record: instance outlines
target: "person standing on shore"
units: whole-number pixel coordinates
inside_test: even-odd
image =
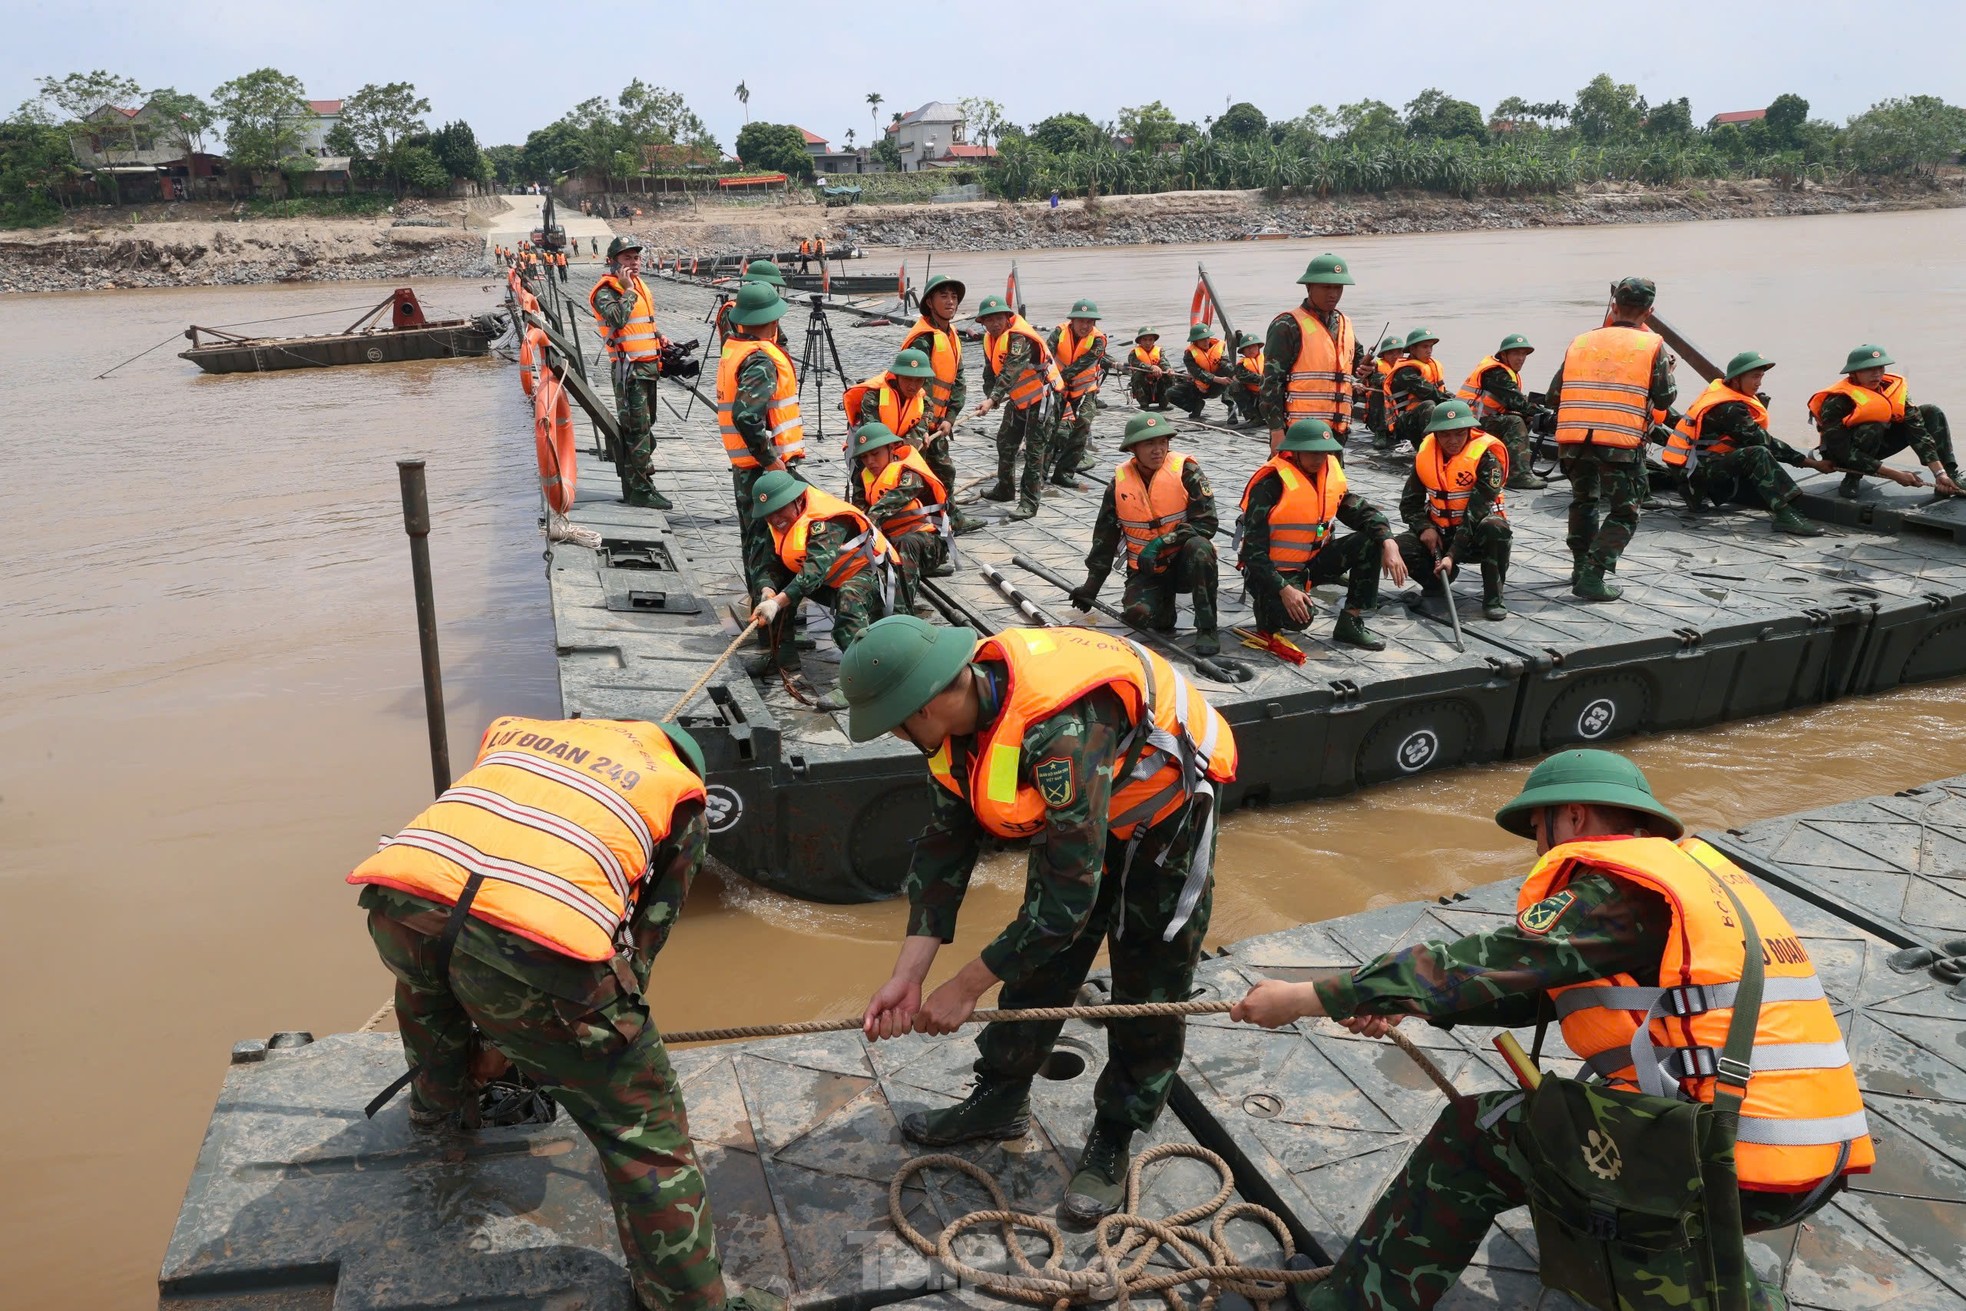
[[[1534,348],[1525,336],[1518,333],[1506,336],[1495,352],[1478,363],[1455,395],[1471,407],[1484,430],[1501,440],[1507,451],[1511,471],[1507,486],[1513,490],[1538,490],[1547,486],[1547,481],[1534,473],[1529,427],[1537,412],[1522,390],[1520,374]]]
[[[1838,495],[1854,499],[1865,475],[1879,476],[1907,487],[1924,486],[1921,475],[1884,467],[1882,460],[1909,447],[1932,474],[1941,495],[1958,495],[1960,474],[1945,414],[1935,404],[1911,405],[1904,376],[1886,371],[1895,362],[1881,347],[1865,344],[1852,350],[1845,361],[1843,380],[1813,396],[1808,406],[1819,431],[1823,453],[1846,473]]]
[[[1572,485],[1567,540],[1573,560],[1572,594],[1591,602],[1617,601],[1623,591],[1608,579],[1636,529],[1641,501],[1650,493],[1643,450],[1654,413],[1669,411],[1678,393],[1663,340],[1646,326],[1656,297],[1656,285],[1649,279],[1627,276],[1613,287],[1610,323],[1574,338],[1547,390],[1547,403],[1556,410],[1556,438],[1562,472]],[[1600,500],[1609,507],[1601,526],[1599,519]]]
[[[1426,430],[1434,406],[1454,395],[1445,387],[1443,367],[1432,356],[1439,339],[1428,328],[1415,328],[1405,337],[1403,357],[1391,369],[1387,384],[1395,415],[1392,436],[1384,441],[1374,439],[1374,450],[1392,450],[1398,441],[1403,441],[1417,448]]]
[[[617,419],[622,433],[620,462],[616,465],[626,504],[669,511],[673,504],[654,486],[652,422],[663,339],[657,328],[652,294],[640,275],[641,246],[628,237],[616,237],[608,249],[608,270],[590,291],[589,304],[603,338],[610,361]]]
[[[1769,509],[1775,530],[1801,536],[1821,536],[1824,530],[1799,514],[1793,506],[1800,490],[1781,466],[1808,467],[1827,474],[1837,469],[1833,460],[1808,457],[1771,435],[1769,413],[1759,394],[1763,378],[1775,366],[1758,352],[1744,351],[1733,357],[1722,377],[1715,380],[1697,397],[1673,430],[1662,456],[1663,464],[1680,475],[1683,497],[1696,509],[1702,498],[1712,499],[1716,506],[1735,501]]]
[[[1302,304],[1274,317],[1266,334],[1264,385],[1260,401],[1264,420],[1269,425],[1271,453],[1277,453],[1289,427],[1302,418],[1317,418],[1329,426],[1328,437],[1342,449],[1350,428],[1355,377],[1362,372],[1366,358],[1349,318],[1337,308],[1347,286],[1356,284],[1345,261],[1329,253],[1314,257],[1297,281],[1306,288]]]
[[[1159,342],[1160,333],[1152,326],[1144,326],[1138,332],[1123,364],[1128,376],[1129,395],[1135,405],[1144,409],[1168,409],[1167,395],[1172,382]]]
[[[996,485],[982,494],[992,501],[1017,500],[1017,505],[1005,515],[1007,522],[1032,518],[1039,510],[1054,425],[1053,408],[1063,403],[1064,383],[1045,339],[999,296],[991,295],[981,303],[976,317],[985,325],[985,399],[974,413],[979,418],[1008,402],[997,436],[998,474]],[[1013,487],[1020,445],[1025,453],[1022,475]]]
[[[754,485],[766,472],[786,472],[802,480],[798,467],[806,452],[796,369],[777,341],[776,324],[789,308],[773,287],[762,281],[745,281],[734,301],[729,320],[735,334],[727,341],[718,365],[716,395],[720,435],[730,464],[749,595],[760,600],[772,590],[770,572],[773,544],[764,516],[755,511]]]
[[[916,349],[928,356],[935,376],[929,383],[926,413],[927,435],[916,444],[927,464],[954,497],[956,485],[952,451],[954,425],[966,405],[966,385],[963,373],[963,347],[953,323],[967,291],[964,282],[936,274],[929,279],[920,299],[920,316],[903,340],[902,349]],[[984,526],[983,522],[951,504],[951,527],[958,536]]]
[[[1058,364],[1065,387],[1065,403],[1070,417],[1062,422],[1053,448],[1050,482],[1079,491],[1084,488],[1075,475],[1092,467],[1087,461],[1090,444],[1090,425],[1098,409],[1098,390],[1111,363],[1106,334],[1097,327],[1100,314],[1095,302],[1082,298],[1072,305],[1067,321],[1054,329],[1047,344]]]

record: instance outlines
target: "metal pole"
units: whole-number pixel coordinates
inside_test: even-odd
[[[425,462],[418,460],[398,460],[405,531],[409,537],[434,791],[440,795],[450,787],[451,778],[438,646],[437,625],[427,540],[430,528],[425,479]]]

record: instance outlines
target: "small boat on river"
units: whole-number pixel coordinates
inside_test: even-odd
[[[179,355],[209,373],[233,373],[485,356],[491,343],[508,329],[502,314],[486,314],[465,318],[428,320],[412,288],[400,288],[339,334],[288,337],[247,337],[223,330],[192,325],[183,334],[193,345]],[[387,312],[387,322],[376,321]]]

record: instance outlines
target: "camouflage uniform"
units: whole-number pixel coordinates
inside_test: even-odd
[[[1137,569],[1128,565],[1121,605],[1128,622],[1140,627],[1170,632],[1175,626],[1177,594],[1192,593],[1196,627],[1205,633],[1216,628],[1218,577],[1217,553],[1211,540],[1220,525],[1210,483],[1198,460],[1190,458],[1182,468],[1182,483],[1189,500],[1186,520],[1161,537],[1151,568]],[[1095,596],[1109,575],[1115,560],[1125,558],[1125,536],[1117,511],[1115,493],[1110,483],[1102,498],[1088,555],[1086,589]]]
[[[1855,402],[1846,395],[1835,393],[1825,397],[1816,420],[1824,455],[1850,474],[1876,474],[1886,458],[1909,447],[1926,468],[1936,461],[1957,481],[1959,472],[1947,418],[1939,406],[1906,404],[1905,418],[1900,422],[1863,424],[1846,428],[1843,421],[1855,410]]]
[[[751,488],[766,466],[780,459],[771,436],[767,409],[778,385],[776,367],[763,351],[753,351],[739,368],[731,410],[733,423],[759,468],[731,470],[743,551],[744,571],[750,596],[755,600],[770,591],[775,554],[766,520],[751,513]],[[794,476],[807,482],[796,461],[785,469]]]
[[[688,1311],[715,1311],[725,1298],[712,1218],[690,1136],[680,1089],[643,995],[651,962],[673,927],[705,852],[707,830],[700,802],[678,807],[671,836],[656,848],[633,924],[634,948],[603,964],[578,961],[468,915],[453,952],[448,979],[436,974],[437,945],[451,908],[371,883],[359,898],[380,958],[397,979],[394,998],[407,1061],[424,1065],[411,1087],[412,1108],[426,1114],[451,1113],[467,1124],[477,1108],[467,1068],[473,1042],[472,1025],[526,1076],[541,1084],[592,1141],[600,1158],[634,1289],[644,1305]]]
[[[1285,312],[1276,316],[1269,326],[1265,339],[1264,356],[1265,362],[1263,384],[1259,399],[1259,410],[1265,425],[1273,431],[1287,430],[1290,421],[1285,408],[1289,376],[1302,349],[1302,336],[1293,313]],[[1343,444],[1349,431],[1350,415],[1345,413],[1332,422],[1333,435]],[[1353,358],[1347,370],[1355,376],[1366,360],[1366,348],[1355,340]],[[1334,311],[1326,320],[1327,328],[1335,329],[1336,321],[1343,317],[1342,311]],[[1311,315],[1316,313],[1306,301],[1299,306]]]
[[[1568,519],[1567,543],[1575,563],[1612,571],[1636,529],[1640,504],[1650,493],[1644,446],[1625,448],[1594,445],[1563,447],[1560,453],[1562,475],[1571,482],[1572,496]],[[1648,406],[1655,411],[1670,410],[1678,394],[1667,351],[1660,350],[1648,392]],[[1561,403],[1562,368],[1560,364],[1546,391],[1546,403],[1553,411]],[[1609,508],[1601,527],[1598,510],[1601,499]]]
[[[1202,816],[1186,809],[1137,835],[1137,848],[1108,834],[1108,805],[1122,740],[1131,723],[1116,695],[1102,688],[1029,727],[1021,747],[1020,782],[1031,786],[1033,763],[1068,759],[1072,778],[1062,794],[1047,788],[1046,828],[1032,840],[1024,899],[1018,917],[981,950],[981,960],[1003,983],[998,1005],[1008,1008],[1063,1006],[1074,1002],[1103,941],[1110,949],[1114,1003],[1185,1000],[1192,985],[1212,905],[1212,877],[1172,942],[1161,940],[1200,848]],[[905,885],[910,907],[907,933],[952,942],[960,908],[985,834],[967,801],[931,781],[932,815],[916,846]],[[1165,1103],[1185,1046],[1181,1019],[1140,1018],[1107,1024],[1109,1059],[1092,1094],[1099,1118],[1142,1131],[1150,1129]],[[990,1024],[979,1034],[976,1072],[986,1080],[1030,1080],[1056,1043],[1062,1023]],[[1003,666],[974,664],[983,698],[980,726],[993,722],[1003,705]],[[948,739],[956,778],[969,778],[975,738]]]
[[[1006,347],[1002,374],[995,374],[985,365],[986,396],[1004,411],[997,436],[998,486],[1009,486],[1017,472],[1017,458],[1020,445],[1024,448],[1024,466],[1016,482],[1019,507],[1034,510],[1039,506],[1042,487],[1047,475],[1054,427],[1050,414],[1058,399],[1047,393],[1027,408],[1019,409],[1009,404],[1011,381],[1022,375],[1031,364],[1034,352],[1029,339],[1016,333]]]
[[[1245,423],[1254,424],[1259,421],[1260,399],[1263,377],[1263,371],[1254,358],[1237,354],[1232,372],[1236,383],[1230,390],[1231,407]]]
[[[1377,604],[1382,544],[1392,536],[1389,519],[1356,492],[1348,489],[1335,518],[1353,533],[1332,537],[1304,568],[1284,576],[1270,560],[1269,516],[1281,500],[1282,482],[1273,472],[1261,477],[1250,491],[1248,506],[1243,518],[1239,558],[1258,630],[1263,632],[1304,631],[1309,625],[1291,619],[1280,596],[1286,583],[1307,590],[1316,585],[1347,578],[1346,609],[1367,613]]]
[[[1376,362],[1372,381],[1364,385],[1366,397],[1365,425],[1375,438],[1390,440],[1392,436],[1392,426],[1386,384],[1390,374],[1390,367],[1381,360]]]
[[[931,470],[953,496],[956,490],[955,473],[949,435],[936,434],[925,437],[917,446]],[[948,405],[942,414],[936,414],[933,400],[925,402],[924,425],[932,429],[946,418],[953,420],[962,414],[967,400],[965,377],[959,368],[952,385]],[[924,328],[913,331],[899,349],[917,349],[933,358],[933,331]]]
[[[1534,406],[1505,369],[1498,365],[1484,371],[1479,381],[1480,390],[1493,401],[1503,407],[1504,413],[1481,419],[1482,429],[1502,441],[1509,455],[1511,473],[1531,473],[1533,464],[1529,426],[1537,414]]]
[[[905,469],[898,477],[895,487],[870,506],[866,503],[866,483],[858,474],[854,477],[852,503],[866,511],[876,525],[885,528],[886,522],[903,513],[914,503],[935,504],[933,493],[918,473]],[[946,543],[939,532],[910,532],[888,537],[901,557],[902,566],[911,586],[925,573],[930,573],[946,561]]]
[[[617,363],[611,369],[616,413],[622,435],[621,459],[616,462],[625,501],[632,506],[655,506],[652,426],[659,369],[657,359]],[[594,308],[611,331],[621,332],[633,315],[635,298],[614,286],[602,285],[594,295]]]
[[[1074,419],[1068,427],[1062,423],[1055,433],[1051,453],[1051,477],[1060,482],[1070,481],[1073,474],[1093,467],[1085,461],[1091,442],[1091,423],[1099,409],[1099,394],[1096,384],[1094,389],[1072,401]],[[1068,367],[1061,365],[1060,372],[1069,389],[1074,379],[1090,370],[1101,370],[1115,367],[1108,354],[1106,336],[1094,328],[1097,349],[1087,351]],[[1053,329],[1048,339],[1049,347],[1056,359],[1060,340],[1069,325],[1061,325]]]
[[[1163,365],[1163,372],[1157,377],[1151,376],[1130,349],[1125,361],[1128,378],[1129,396],[1134,405],[1143,409],[1166,405],[1173,380]]]
[[[786,604],[766,631],[777,665],[791,673],[799,672],[800,664],[791,629],[800,601],[809,598],[833,614],[832,640],[841,652],[846,651],[868,625],[890,613],[905,613],[910,607],[911,581],[905,567],[893,579],[893,596],[883,597],[882,571],[871,564],[835,588],[823,581],[856,530],[839,520],[817,520],[809,527],[805,562],[796,577],[773,552],[766,562],[767,589],[783,592]]]
[[[1800,491],[1782,466],[1806,467],[1808,457],[1768,433],[1756,422],[1748,406],[1736,400],[1715,405],[1704,415],[1701,433],[1704,440],[1729,439],[1735,448],[1727,454],[1701,454],[1691,474],[1687,476],[1685,492],[1689,501],[1696,505],[1701,497],[1711,499],[1716,506],[1732,501],[1756,504],[1773,511],[1792,502]]]
[[[1177,376],[1167,394],[1168,403],[1188,413],[1192,418],[1199,419],[1208,399],[1222,398],[1233,416],[1235,406],[1233,368],[1226,351],[1221,366],[1230,371],[1212,375],[1199,366],[1194,356],[1193,343],[1182,350],[1183,374]]]
[[[1422,368],[1423,361],[1409,357],[1395,365],[1389,378],[1388,389],[1397,414],[1391,423],[1393,441],[1406,441],[1416,449],[1423,438],[1435,404],[1453,398],[1455,392],[1443,385],[1436,385],[1429,381]],[[1409,409],[1399,410],[1409,402],[1417,402]]]
[[[1512,531],[1506,519],[1497,511],[1507,477],[1501,460],[1492,450],[1483,454],[1476,466],[1476,480],[1460,523],[1449,533],[1442,533],[1446,554],[1452,556],[1458,567],[1471,563],[1494,567],[1500,574],[1507,571],[1512,543]],[[1428,490],[1416,472],[1409,474],[1402,492],[1399,513],[1407,528],[1396,540],[1409,573],[1431,591],[1439,588],[1433,572],[1439,557],[1421,541],[1421,531],[1434,526],[1428,514]],[[1499,581],[1491,593],[1500,596]],[[1485,588],[1489,570],[1483,569]]]
[[[1565,885],[1570,901],[1542,932],[1528,932],[1518,921],[1450,943],[1428,943],[1391,952],[1350,972],[1317,980],[1316,993],[1329,1016],[1416,1015],[1435,1021],[1513,1027],[1537,1023],[1548,990],[1625,972],[1653,986],[1671,934],[1671,911],[1658,894],[1586,870]],[[1527,1166],[1514,1142],[1524,1110],[1520,1102],[1485,1128],[1480,1121],[1517,1093],[1504,1090],[1451,1102],[1376,1202],[1327,1280],[1312,1290],[1308,1304],[1317,1311],[1416,1311],[1433,1306],[1452,1289],[1498,1215],[1526,1203]],[[1742,1216],[1747,1233],[1783,1227],[1801,1219],[1796,1196],[1741,1191]],[[1765,1289],[1757,1289],[1756,1307],[1782,1306]],[[1691,1311],[1708,1311],[1703,1304],[1661,1302]]]

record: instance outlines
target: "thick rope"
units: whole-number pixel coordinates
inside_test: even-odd
[[[375,1031],[394,1010],[394,1003],[393,998],[377,1009],[356,1032],[366,1033]]]
[[[663,717],[666,720],[675,720],[746,639],[754,629],[760,626],[760,619],[755,613],[738,634],[689,689],[684,692]]]

